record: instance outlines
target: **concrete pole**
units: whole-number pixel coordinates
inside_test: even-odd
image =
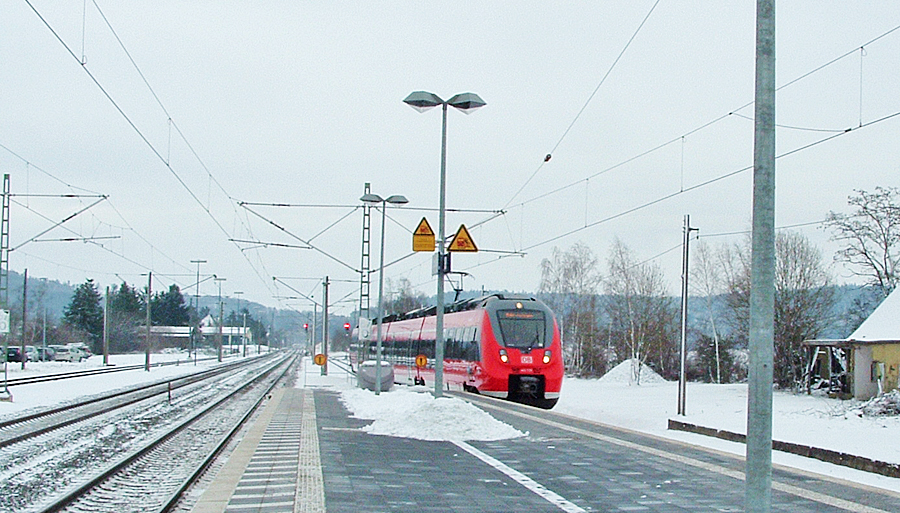
[[[199,295],[200,273],[200,265],[208,262],[207,261],[198,259],[199,260],[191,260],[191,263],[196,263],[197,265],[196,283],[195,294],[195,311],[197,315],[196,323],[197,331],[200,331],[199,322],[200,324],[199,313]],[[198,348],[196,342],[195,344],[194,321],[190,324],[192,326],[190,338],[190,353],[193,353],[194,357],[194,365],[196,365],[197,359],[196,352]]]
[[[145,352],[145,363],[144,370],[148,372],[150,371],[150,358],[151,336],[151,312],[152,290],[152,272],[148,272],[148,279],[146,303],[146,329]]]
[[[110,288],[107,285],[106,290],[104,305],[103,334],[103,365],[106,366],[109,364],[108,335],[108,321]],[[44,322],[46,325],[46,308]]]
[[[749,367],[748,415],[745,511],[749,513],[767,513],[771,512],[772,448],[772,409],[775,273],[775,239],[774,226],[775,184],[775,0],[757,0],[754,173],[749,343],[750,362]]]
[[[690,216],[685,214],[684,221],[682,287],[681,318],[681,330],[680,365],[678,399],[678,415],[686,415],[686,359],[687,351],[686,347],[687,331],[688,296],[689,292],[688,284],[689,266],[689,252],[690,232],[696,230],[690,227]]]
[[[27,354],[26,353],[26,344],[27,322],[27,289],[28,271],[26,267],[24,271],[23,288],[23,296],[22,319],[23,326],[22,327],[21,352],[21,368],[23,371],[26,367]]]
[[[241,333],[243,349],[242,347],[243,358],[247,356],[247,342],[245,334],[246,334],[246,313],[242,313],[242,331]]]
[[[218,325],[217,348],[217,361],[222,363],[223,357],[223,353],[222,349],[223,345],[223,333],[224,311],[224,306],[221,295],[221,281],[219,287],[219,300],[220,312]],[[230,346],[230,340],[229,342],[229,348]]]

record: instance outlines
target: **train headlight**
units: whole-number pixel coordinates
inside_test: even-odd
[[[549,364],[551,360],[552,354],[550,350],[544,352],[543,358],[542,360],[544,364]]]
[[[509,359],[509,357],[506,350],[504,349],[500,349],[499,352],[501,362],[506,363],[508,363]]]

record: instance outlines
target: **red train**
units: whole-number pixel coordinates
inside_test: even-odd
[[[540,300],[530,297],[494,294],[488,296],[460,301],[446,306],[444,318],[444,384],[449,389],[455,388],[550,409],[558,402],[564,372],[559,328],[551,310]],[[385,317],[382,326],[382,358],[394,366],[395,383],[434,385],[434,374],[436,308],[432,307],[404,314]],[[359,333],[362,350],[356,357],[363,360],[375,359],[377,324],[364,322]],[[416,365],[416,356],[426,356],[428,364],[421,368]]]

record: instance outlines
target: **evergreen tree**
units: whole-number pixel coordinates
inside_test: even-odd
[[[144,310],[145,305],[142,292],[124,282],[119,286],[113,286],[110,294],[109,303],[110,311],[131,314],[139,314]]]
[[[86,335],[90,342],[92,352],[99,352],[103,331],[103,311],[101,305],[101,297],[93,280],[89,279],[76,288],[70,304],[66,308],[64,314],[64,321],[74,329]]]
[[[714,383],[719,382],[728,383],[733,382],[735,362],[731,350],[734,344],[729,338],[721,338],[717,341],[712,337],[702,334],[696,344],[698,375],[696,377],[705,382]]]
[[[108,305],[108,337],[111,352],[133,352],[141,349],[143,342],[141,327],[144,323],[145,302],[142,292],[124,282],[120,285],[111,288]]]
[[[154,295],[151,304],[151,316],[153,324],[165,326],[187,326],[189,323],[189,308],[185,305],[184,298],[178,286],[173,284],[169,287],[168,291]]]

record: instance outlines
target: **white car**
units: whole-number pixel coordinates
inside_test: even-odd
[[[79,357],[79,361],[88,359],[92,354],[85,344],[67,344],[66,347],[68,347],[70,351],[78,355]]]
[[[57,361],[80,362],[82,359],[80,352],[71,348],[67,346],[51,346],[55,351],[55,360]]]

